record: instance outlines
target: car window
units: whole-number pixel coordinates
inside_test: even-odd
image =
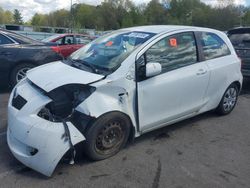
[[[0,34],[0,45],[8,44],[12,44],[14,42],[12,41],[6,37]]]
[[[89,43],[90,41],[91,43],[91,41],[90,37],[86,36],[79,36],[79,35],[75,37],[76,41],[76,44],[81,44],[85,45]]]
[[[64,39],[64,43],[65,45],[69,45],[73,44],[73,36],[65,36]]]
[[[197,51],[196,44],[193,32],[185,32],[187,33],[182,33],[169,36],[161,40],[155,44],[149,49],[147,50],[146,55],[146,59],[147,63],[150,62],[157,62],[161,64],[162,66],[162,73],[166,72],[186,66],[193,64],[197,62]]]
[[[27,37],[16,33],[10,32],[9,31],[6,35],[18,43],[23,44],[41,44],[41,42]]]
[[[93,67],[102,71],[106,71],[109,74],[119,68],[125,59],[135,50],[144,43],[155,35],[155,33],[134,31],[121,30],[115,31],[105,35],[97,39],[81,48],[73,53],[70,57],[74,62],[79,62],[84,65],[84,64]]]
[[[230,54],[230,51],[228,47],[224,41],[217,35],[213,33],[202,33],[201,40],[205,60],[213,59],[216,58],[228,55]]]
[[[248,47],[249,49],[250,45],[250,33],[237,33],[229,35],[229,38],[234,46],[244,47]]]
[[[63,45],[63,38],[59,38],[59,39],[55,41],[58,45]]]

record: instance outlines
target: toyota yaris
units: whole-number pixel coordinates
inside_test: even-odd
[[[7,138],[9,147],[15,157],[25,165],[47,176],[51,176],[56,166],[65,153],[69,153],[72,164],[75,156],[75,144],[83,142],[83,150],[88,157],[94,160],[101,160],[114,155],[123,147],[130,138],[138,137],[144,133],[194,116],[210,110],[214,110],[223,115],[228,114],[234,109],[242,83],[241,64],[227,36],[220,31],[204,28],[181,26],[144,26],[118,30],[95,40],[72,54],[69,59],[44,65],[29,71],[26,78],[21,81],[12,91],[8,106],[8,127]]]

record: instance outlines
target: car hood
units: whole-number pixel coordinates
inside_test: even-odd
[[[92,73],[72,67],[59,61],[55,62],[43,65],[28,71],[27,76],[28,79],[36,85],[47,92],[49,92],[54,89],[64,85],[71,84],[89,84],[97,81],[104,78],[104,75],[101,75]]]

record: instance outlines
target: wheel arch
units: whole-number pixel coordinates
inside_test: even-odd
[[[229,86],[233,84],[235,84],[237,86],[239,93],[241,91],[242,85],[239,81],[236,81],[232,82]]]

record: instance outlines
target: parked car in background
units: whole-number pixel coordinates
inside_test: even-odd
[[[11,93],[8,108],[8,124],[7,139],[10,150],[17,159],[29,167],[45,175],[50,176],[58,163],[67,151],[71,154],[72,164],[76,152],[74,145],[83,142],[83,150],[88,157],[94,160],[101,160],[113,156],[127,143],[128,139],[132,139],[152,130],[183,120],[214,109],[221,115],[229,114],[235,107],[242,84],[242,78],[240,60],[237,56],[233,47],[226,34],[213,29],[183,26],[144,26],[121,29],[99,38],[75,52],[67,59],[39,67],[28,72],[27,77],[18,84]]]
[[[242,27],[238,28],[232,29],[227,32],[228,36],[232,43],[236,51],[236,52],[241,59],[242,61],[242,73],[244,77],[250,77],[250,27]]]
[[[63,59],[62,57],[58,52],[57,46],[53,44],[45,43],[37,41],[9,31],[0,29],[0,86],[5,86],[9,85],[13,87],[18,82],[26,76],[26,72],[32,68],[43,64]]]
[[[57,34],[55,35],[54,35],[42,40],[42,42],[53,42],[57,44],[59,48],[60,52],[63,56],[63,57],[67,57],[80,48],[95,39],[95,37],[92,37],[88,35],[78,34]]]

